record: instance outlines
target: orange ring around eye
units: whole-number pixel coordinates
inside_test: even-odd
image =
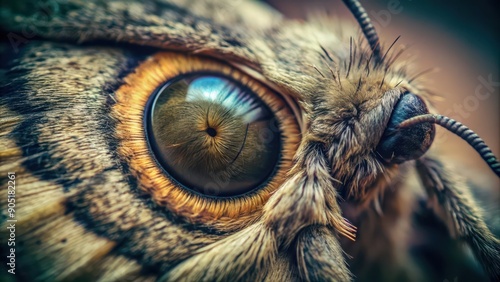
[[[183,217],[190,222],[194,223],[217,226],[222,229],[234,229],[246,224],[258,217],[262,206],[283,181],[292,164],[292,159],[300,141],[300,131],[296,120],[290,109],[280,96],[262,84],[243,73],[217,60],[171,52],[160,52],[146,60],[124,79],[124,83],[115,93],[116,103],[112,109],[113,117],[118,121],[115,133],[120,142],[118,148],[118,154],[128,164],[131,175],[135,177],[140,189],[150,194],[157,204],[165,207],[175,214]],[[166,82],[179,75],[197,72],[212,72],[231,77],[250,89],[272,110],[278,121],[282,145],[281,157],[277,170],[271,180],[262,188],[243,195],[225,198],[217,198],[198,194],[181,187],[169,178],[155,160],[153,154],[149,148],[145,135],[144,120],[145,108],[151,95]]]

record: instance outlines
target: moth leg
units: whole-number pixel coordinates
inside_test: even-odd
[[[331,258],[341,257],[343,256],[341,247],[334,231],[325,226],[312,226],[302,229],[296,240],[296,249],[297,267],[301,278],[305,281],[352,281],[351,274],[344,260],[338,261]]]
[[[272,196],[265,205],[263,219],[266,227],[275,234],[281,250],[289,250],[296,237],[303,238],[298,240],[297,251],[299,274],[301,279],[307,281],[350,281],[351,277],[343,256],[342,249],[335,234],[342,235],[351,240],[355,238],[356,229],[343,217],[341,209],[338,203],[338,196],[323,149],[323,145],[317,142],[311,142],[303,146],[304,153],[298,153],[299,157],[287,180]],[[309,229],[310,226],[330,226],[335,232],[323,228]],[[304,236],[314,236],[317,240],[305,240]],[[311,267],[313,260],[317,260],[316,267]]]
[[[482,212],[475,200],[464,180],[459,175],[436,158],[425,157],[417,161],[417,171],[427,192],[431,206],[438,217],[443,220],[452,236],[468,243],[477,258],[487,272],[492,281],[500,281],[500,240],[496,238],[489,229],[483,218]]]

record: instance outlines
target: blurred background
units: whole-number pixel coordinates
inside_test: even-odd
[[[487,0],[478,1],[384,0],[361,1],[375,25],[383,46],[387,47],[397,36],[401,35],[397,45],[412,46],[403,56],[417,55],[418,59],[415,63],[418,70],[424,70],[437,67],[438,71],[425,75],[426,84],[433,92],[443,97],[442,101],[437,101],[434,105],[440,113],[460,121],[480,135],[491,148],[496,156],[500,156],[500,58],[499,1]],[[475,183],[484,187],[490,187],[494,192],[497,212],[500,201],[500,182],[474,150],[469,147],[464,141],[442,129],[438,130],[434,145],[439,145],[439,151],[456,161],[456,166],[472,178]],[[337,16],[355,23],[354,18],[340,0],[270,0],[266,2],[290,18],[305,19],[310,12],[323,11],[332,16]]]

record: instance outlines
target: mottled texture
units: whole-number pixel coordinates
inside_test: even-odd
[[[354,277],[366,281],[374,278],[393,281],[429,279],[439,281],[449,277],[433,274],[438,267],[418,260],[418,256],[411,253],[411,235],[419,230],[412,226],[413,211],[429,211],[418,201],[440,199],[429,217],[443,219],[452,235],[467,242],[493,279],[499,276],[499,244],[488,229],[464,181],[435,159],[423,159],[417,162],[417,170],[424,186],[415,178],[415,161],[399,165],[385,165],[375,151],[399,97],[408,90],[429,104],[429,93],[413,79],[407,63],[396,60],[400,50],[392,49],[383,64],[375,63],[355,24],[339,26],[338,21],[319,16],[308,22],[288,21],[260,4],[245,2],[231,11],[231,1],[89,1],[67,0],[43,6],[37,1],[13,2],[0,9],[0,24],[10,45],[4,56],[9,61],[2,65],[0,91],[1,96],[0,169],[3,188],[7,170],[17,173],[17,251],[19,279],[47,281],[73,279],[111,281],[263,281],[346,281]],[[164,49],[214,58],[240,69],[300,106],[299,123],[302,127],[300,146],[294,155],[294,165],[263,207],[254,210],[251,216],[200,222],[171,210],[140,188],[146,176],[129,168],[135,152],[124,156],[124,149],[120,147],[127,132],[117,132],[126,117],[113,111],[122,101],[124,82],[146,59]],[[452,270],[442,275],[459,272],[461,265],[468,265],[471,259],[456,244],[449,248],[435,247]],[[4,255],[6,214],[2,214],[1,249]],[[475,265],[463,274],[485,278]],[[454,242],[443,227],[443,242]],[[6,198],[0,197],[1,208],[5,212]]]

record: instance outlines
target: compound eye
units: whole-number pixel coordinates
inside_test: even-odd
[[[409,118],[429,113],[427,107],[422,99],[411,93],[406,93],[400,98],[393,111],[390,120],[382,137],[378,145],[377,150],[378,154],[383,158],[386,163],[397,164],[416,159],[422,156],[430,147],[433,141],[435,134],[435,126],[431,123],[423,123],[407,128],[398,128],[398,125]]]
[[[238,226],[228,222],[239,222],[243,218],[258,216],[267,200],[285,180],[301,140],[300,128],[296,114],[297,107],[293,99],[270,88],[266,84],[219,60],[173,52],[158,52],[145,60],[133,72],[124,78],[124,83],[116,92],[116,103],[111,110],[116,122],[115,136],[119,141],[115,150],[126,164],[132,181],[136,181],[139,190],[148,194],[158,206],[165,207],[168,211],[193,223],[226,225],[228,230],[236,230]]]
[[[268,106],[252,91],[231,78],[216,74],[189,73],[178,76],[165,83],[152,95],[148,104],[145,119],[148,141],[157,161],[168,175],[186,189],[203,194],[216,188],[218,197],[241,195],[267,184],[277,167],[280,157],[281,140],[278,133],[276,138],[269,139],[262,136],[272,128],[278,129],[276,118]]]

